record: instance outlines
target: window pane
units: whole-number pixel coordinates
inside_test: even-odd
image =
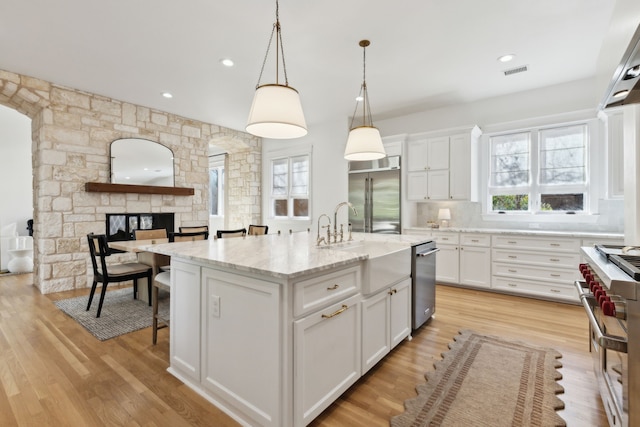
[[[584,194],[580,193],[581,194],[541,194],[541,211],[584,211]]]
[[[492,207],[493,211],[527,211],[529,208],[529,198],[528,194],[520,194],[518,195],[494,195],[492,198]]]
[[[288,159],[280,159],[272,162],[272,195],[277,196],[287,195],[288,187]]]
[[[491,138],[491,186],[508,186],[527,185],[529,182],[529,132],[514,134],[497,136]]]
[[[211,169],[209,176],[210,200],[210,215],[218,215],[218,169]]]
[[[587,129],[585,125],[580,125],[543,130],[540,134],[540,182],[543,184],[581,184],[585,182],[586,171],[585,168],[586,162],[585,155],[586,151]]]
[[[292,158],[292,174],[291,179],[292,183],[291,190],[291,194],[296,195],[308,195],[309,169],[309,161],[308,156],[301,156]]]
[[[294,209],[293,216],[296,217],[308,217],[309,215],[308,203],[308,199],[294,199],[293,202],[293,211]]]
[[[275,216],[286,217],[288,216],[288,202],[289,201],[280,199],[281,200],[274,200],[273,203],[273,215]]]

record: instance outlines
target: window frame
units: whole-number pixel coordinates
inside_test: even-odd
[[[268,158],[269,172],[268,171],[269,181],[269,190],[267,207],[268,211],[267,217],[272,220],[279,221],[310,221],[312,217],[311,203],[312,179],[312,175],[311,171],[312,165],[312,157],[311,152],[303,151],[305,152],[293,152],[279,155],[275,155]],[[308,165],[307,172],[307,190],[306,194],[300,193],[292,193],[293,181],[292,177],[293,171],[293,164],[295,159],[305,157]],[[274,195],[274,163],[284,160],[287,162],[287,186],[285,195]],[[295,199],[307,199],[308,216],[294,216],[294,207]],[[287,200],[287,215],[285,216],[275,214],[274,202],[277,200]]]
[[[482,149],[481,162],[480,199],[483,203],[483,218],[487,220],[528,221],[535,216],[535,221],[572,221],[591,222],[596,221],[598,210],[597,202],[602,191],[601,181],[606,179],[602,171],[602,167],[597,159],[604,158],[604,149],[599,142],[603,138],[598,120],[592,117],[569,120],[554,120],[550,118],[528,126],[507,125],[500,127],[496,126],[483,134],[481,141]],[[540,209],[541,196],[548,189],[553,189],[555,185],[539,184],[540,143],[540,133],[545,130],[557,128],[586,125],[585,158],[585,184],[570,185],[563,185],[561,190],[556,194],[584,193],[584,211],[544,211]],[[497,191],[497,187],[492,187],[491,157],[492,153],[491,138],[502,135],[515,134],[524,132],[531,132],[530,142],[531,146],[529,156],[530,170],[529,185],[515,187],[511,190]],[[492,204],[492,195],[507,194],[529,194],[529,208],[525,211],[494,211]]]
[[[210,199],[208,205],[209,216],[212,217],[220,218],[224,217],[225,211],[225,178],[226,172],[225,170],[227,154],[209,155],[209,180],[210,176],[211,170],[216,169],[222,172],[222,180],[218,179],[218,213],[212,215],[211,208],[212,202]],[[212,189],[209,187],[209,198],[211,199],[212,195]]]

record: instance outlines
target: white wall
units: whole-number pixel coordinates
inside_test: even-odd
[[[0,203],[0,227],[15,222],[17,231],[21,235],[29,235],[26,229],[27,221],[33,217],[32,163],[31,120],[26,116],[12,109],[0,105],[0,186],[2,199]]]
[[[289,229],[296,231],[302,231],[309,228],[313,234],[317,233],[317,220],[319,215],[324,213],[330,216],[333,223],[333,213],[337,204],[348,199],[348,163],[343,156],[345,146],[348,133],[348,126],[345,120],[328,122],[310,127],[308,135],[302,138],[291,140],[263,140],[263,158],[265,162],[263,166],[263,222],[269,226],[269,233],[275,233],[279,230],[283,233],[287,233]],[[270,170],[269,153],[281,151],[291,153],[303,149],[312,150],[311,179],[311,221],[277,221],[269,218],[269,174]],[[338,223],[348,223],[348,214],[346,210],[341,210]]]

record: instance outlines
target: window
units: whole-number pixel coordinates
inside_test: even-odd
[[[225,155],[210,156],[209,167],[209,178],[210,200],[210,215],[215,216],[224,216],[224,161]]]
[[[298,156],[275,159],[271,161],[271,215],[276,218],[287,218],[308,219],[310,215],[309,208],[309,155]]]
[[[497,212],[524,212],[531,213],[554,212],[586,212],[587,208],[588,145],[589,135],[587,123],[550,127],[490,136],[490,172],[488,191],[490,211]]]

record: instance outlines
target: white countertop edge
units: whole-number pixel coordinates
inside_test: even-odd
[[[545,237],[545,236],[568,237],[600,238],[619,239],[624,239],[624,233],[604,232],[572,231],[554,231],[530,229],[499,229],[477,228],[463,228],[451,227],[441,228],[419,227],[407,227],[403,230],[422,232],[449,232],[472,233],[499,234],[524,235]]]

